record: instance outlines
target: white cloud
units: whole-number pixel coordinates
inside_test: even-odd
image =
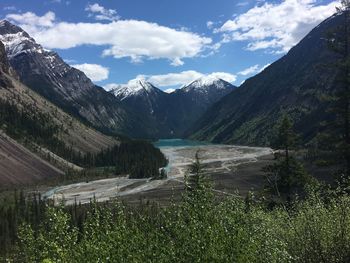
[[[71,66],[84,72],[92,81],[96,81],[96,82],[108,79],[109,71],[109,69],[100,65],[94,64],[89,64],[86,63],[82,64],[76,64]]]
[[[259,72],[259,66],[257,63],[256,65],[249,67],[237,73],[240,75],[243,75],[244,76],[253,74]]]
[[[41,17],[29,12],[24,14],[10,14],[5,17],[11,20],[18,24],[38,41],[39,43],[48,48],[67,49],[83,45],[89,45],[108,46],[103,52],[103,56],[112,56],[116,58],[121,58],[128,57],[134,62],[140,62],[144,59],[166,59],[170,60],[172,65],[176,66],[184,64],[183,59],[195,57],[201,55],[205,50],[210,49],[211,39],[191,32],[175,29],[144,21],[132,20],[120,20],[107,23],[79,23],[55,22],[55,15],[52,11],[47,13]]]
[[[64,59],[65,62],[69,64],[77,63],[77,61],[73,59]]]
[[[17,23],[27,27],[29,26],[33,28],[33,29],[38,28],[46,28],[54,26],[55,15],[56,14],[50,11],[41,17],[31,12],[27,12],[22,14],[10,14],[6,15],[6,19],[14,21]]]
[[[265,69],[271,65],[271,63],[267,63],[269,64],[266,64],[260,68],[259,72],[261,72]]]
[[[260,65],[258,64],[252,66],[242,70],[243,71],[241,71],[236,74],[244,76],[250,75],[253,75],[261,72],[271,64],[269,63],[260,67]]]
[[[212,29],[214,25],[214,22],[212,21],[207,21],[207,23],[206,24],[208,29]]]
[[[209,76],[213,76],[217,78],[219,78],[226,81],[231,83],[232,82],[236,81],[236,75],[230,73],[222,72],[214,72],[210,74],[209,75]]]
[[[3,7],[3,10],[8,11],[12,11],[16,10],[16,7],[14,6],[7,6]]]
[[[139,75],[134,79],[144,79],[149,82],[158,87],[166,87],[183,86],[192,82],[195,80],[204,76],[214,76],[222,79],[229,82],[234,82],[236,79],[236,75],[224,72],[214,72],[209,74],[205,74],[192,70],[184,71],[177,73],[171,73],[159,75]],[[108,90],[120,84],[109,84],[104,87]]]
[[[110,91],[114,89],[116,89],[120,87],[120,84],[113,83],[109,83],[111,84],[108,84],[103,87],[106,91]]]
[[[284,0],[278,4],[270,3],[264,3],[263,5],[252,8],[245,13],[237,16],[234,19],[226,21],[220,28],[214,31],[223,33],[223,42],[234,41],[250,41],[246,48],[252,51],[262,49],[268,49],[274,52],[280,53],[286,52],[303,38],[308,32],[322,21],[333,14],[338,1],[334,1],[327,4],[319,4],[319,0]]]
[[[165,90],[164,91],[164,92],[169,93],[169,94],[175,91],[177,89],[170,88]]]
[[[89,4],[85,9],[85,11],[88,11],[90,17],[94,17],[97,20],[103,20],[114,21],[120,19],[120,16],[117,15],[117,11],[113,9],[108,9],[102,6],[97,3],[93,3],[95,4]]]
[[[240,7],[245,6],[246,6],[250,3],[248,2],[239,2],[235,5]]]
[[[187,70],[189,71],[184,71],[177,73],[171,73],[160,75],[140,75],[136,77],[138,78],[142,77],[156,86],[163,87],[176,86],[180,85],[184,85],[190,82],[203,76],[204,74],[198,72],[193,70]]]

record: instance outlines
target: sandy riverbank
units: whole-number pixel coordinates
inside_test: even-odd
[[[262,177],[261,168],[272,160],[272,152],[270,148],[250,147],[246,147],[227,145],[205,145],[201,146],[179,147],[165,147],[161,148],[162,151],[169,160],[168,175],[167,180],[129,179],[125,177],[113,178],[73,184],[54,188],[44,194],[46,198],[54,199],[57,204],[63,200],[67,204],[71,204],[75,202],[87,203],[94,198],[98,201],[105,201],[115,198],[119,198],[127,202],[133,203],[142,201],[168,202],[172,199],[178,199],[183,188],[183,178],[189,164],[193,162],[195,154],[198,150],[201,161],[205,166],[206,173],[210,175],[213,181],[216,192],[220,194],[234,194],[237,190],[244,194],[252,188],[260,188],[262,184]]]

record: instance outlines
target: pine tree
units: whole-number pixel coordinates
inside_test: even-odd
[[[305,185],[311,182],[311,178],[305,171],[301,163],[298,162],[291,153],[291,150],[296,149],[297,141],[298,136],[293,129],[293,124],[287,115],[285,115],[280,122],[277,128],[277,136],[273,145],[271,146],[276,150],[283,150],[283,154],[278,157],[276,162],[263,168],[263,170],[266,174],[266,178],[268,183],[268,190],[271,194],[280,197],[278,198],[286,197],[287,201],[290,201],[296,193],[303,193]]]
[[[350,182],[350,0],[341,0],[341,6],[337,8],[337,14],[344,16],[344,22],[328,33],[328,38],[329,49],[339,58],[333,66],[337,72],[337,76],[335,84],[335,92],[331,99],[331,104],[330,111],[335,114],[335,120],[327,124],[330,128],[330,134],[329,138],[331,138],[329,143],[333,146],[336,159],[341,162],[341,171],[343,175],[345,175],[344,181],[348,186]]]
[[[293,124],[287,115],[284,115],[280,124],[278,128],[278,136],[274,146],[278,149],[283,149],[287,168],[289,169],[290,157],[290,151],[294,149],[297,143],[297,141],[298,135],[294,132],[293,128]]]

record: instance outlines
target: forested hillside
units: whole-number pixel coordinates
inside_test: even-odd
[[[331,31],[346,23],[346,16],[343,12],[329,18],[314,29],[284,56],[257,75],[247,80],[238,88],[218,102],[204,114],[191,131],[191,138],[221,143],[226,143],[250,145],[269,145],[273,136],[272,132],[284,114],[288,114],[295,124],[297,131],[301,133],[301,138],[304,143],[309,142],[320,132],[324,129],[319,123],[335,117],[328,110],[332,97],[336,92],[338,70],[333,66],[342,56],[329,48],[328,36]],[[341,32],[338,37],[346,35],[346,32]]]

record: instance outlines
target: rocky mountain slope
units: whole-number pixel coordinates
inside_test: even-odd
[[[42,179],[47,178],[63,175],[63,172],[52,165],[46,161],[40,158],[35,154],[24,147],[23,146],[0,131],[0,186],[9,185],[25,185]]]
[[[301,133],[304,142],[310,141],[319,130],[320,122],[329,118],[327,97],[334,92],[334,83],[337,71],[330,65],[337,60],[337,56],[329,50],[326,38],[328,31],[345,22],[344,15],[335,15],[323,22],[309,33],[301,42],[294,47],[283,57],[268,67],[261,73],[249,79],[237,89],[219,101],[207,111],[191,130],[193,139],[208,140],[213,142],[255,145],[267,145],[276,124],[283,114],[287,114],[294,120],[296,130]]]
[[[128,84],[119,86],[110,91],[120,102],[125,108],[131,109],[148,124],[144,127],[145,137],[152,138],[166,137],[169,136],[171,130],[169,127],[171,120],[168,119],[169,95],[143,79],[130,80]]]
[[[228,94],[233,91],[236,87],[229,83],[223,80],[216,77],[209,76],[205,76],[190,83],[170,94],[174,103],[174,107],[173,114],[175,115],[176,125],[179,125],[181,128],[181,135],[186,135],[186,133],[205,112],[209,108],[215,103]]]
[[[5,45],[6,51],[10,64],[18,74],[20,79],[24,84],[67,112],[85,121],[98,129],[110,132],[123,133],[133,136],[139,136],[138,131],[144,130],[143,126],[144,122],[138,115],[134,114],[132,110],[128,110],[122,107],[116,98],[102,88],[95,85],[91,81],[84,73],[70,66],[66,63],[54,52],[45,49],[19,27],[3,19],[0,23],[0,39]]]
[[[119,143],[119,141],[111,137],[104,135],[97,131],[86,126],[73,117],[69,115],[21,83],[16,74],[9,64],[5,51],[4,45],[0,42],[0,130],[1,134],[0,145],[0,181],[2,184],[6,183],[31,182],[40,179],[61,174],[61,172],[44,161],[37,156],[56,158],[55,154],[48,150],[42,145],[49,145],[56,149],[60,146],[65,148],[70,151],[80,152],[82,155],[86,153],[96,153],[101,150]],[[23,145],[30,146],[31,151],[22,146]],[[47,140],[40,144],[40,138]],[[32,152],[35,149],[36,155]],[[14,137],[16,140],[9,138]]]
[[[126,85],[122,85],[113,91],[114,95],[97,86],[82,72],[70,66],[61,59],[57,53],[45,49],[19,27],[3,19],[0,23],[0,39],[5,45],[6,51],[10,64],[18,74],[20,80],[27,86],[67,112],[104,132],[122,134],[132,137],[143,138],[178,137],[183,135],[186,130],[192,125],[205,110],[220,98],[229,92],[232,85],[221,80],[215,79],[201,79],[169,95],[145,81],[135,80]]]

